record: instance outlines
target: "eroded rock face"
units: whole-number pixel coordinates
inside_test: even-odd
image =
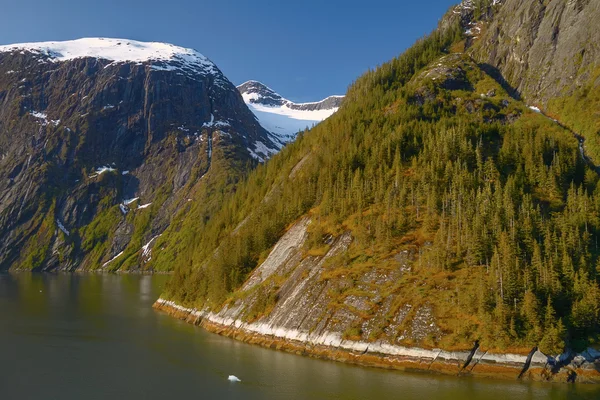
[[[409,271],[414,256],[405,250],[393,258],[400,264],[397,270],[379,271],[375,268],[363,275],[358,283],[345,276],[324,279],[328,261],[345,253],[352,242],[352,236],[347,232],[330,241],[330,249],[322,256],[303,256],[303,247],[311,220],[306,216],[292,226],[273,249],[265,261],[254,271],[236,296],[237,300],[215,311],[186,308],[171,301],[159,299],[154,306],[188,322],[201,325],[211,331],[251,343],[300,354],[370,366],[427,371],[455,375],[467,375],[564,382],[569,382],[568,371],[576,371],[578,382],[600,382],[600,376],[595,366],[600,354],[591,348],[577,355],[567,354],[555,358],[542,353],[535,347],[527,354],[497,353],[481,348],[479,342],[474,343],[471,350],[456,351],[418,347],[424,338],[442,335],[430,303],[414,305],[397,301],[403,298],[380,290]],[[349,287],[354,287],[362,294],[349,294],[340,304],[335,294]],[[269,292],[274,293],[271,306],[262,304]],[[561,363],[562,359],[574,360]],[[261,309],[257,317],[257,306]]]
[[[476,52],[477,58],[499,70],[507,81],[533,104],[546,105],[551,98],[571,93],[578,87],[586,83],[600,60],[600,31],[597,26],[600,15],[600,2],[593,0],[564,1],[560,0],[543,1],[525,0],[505,0],[480,39],[481,43]]]
[[[151,213],[150,221],[141,233],[142,244],[163,231],[191,188],[209,171],[214,163],[228,160],[251,165],[258,148],[276,149],[265,130],[257,123],[236,89],[211,62],[206,69],[190,65],[184,59],[117,62],[97,56],[62,60],[56,53],[24,48],[4,49],[0,52],[0,270],[16,268],[53,269],[96,268],[127,248],[135,230],[133,214]],[[92,223],[110,225],[107,229],[84,230]],[[99,248],[101,240],[109,242],[104,249]],[[92,260],[87,255],[96,250]]]
[[[305,255],[304,245],[310,220],[307,216],[292,226],[275,246],[267,258],[249,277],[238,293],[239,299],[212,315],[214,320],[230,324],[249,323],[260,333],[269,335],[276,331],[292,333],[301,340],[308,338],[328,338],[336,343],[360,341],[367,343],[375,337],[382,343],[394,345],[406,340],[422,341],[427,336],[441,335],[433,316],[431,305],[398,304],[398,296],[385,294],[381,289],[397,280],[410,269],[414,256],[405,251],[398,255],[399,264],[397,269],[384,271],[374,268],[364,275],[358,282],[349,276],[326,277],[329,260],[346,252],[353,239],[348,231],[336,238],[331,238],[329,250],[323,256]],[[355,288],[360,294],[338,295],[350,288]],[[272,304],[264,306],[265,298],[269,298]]]

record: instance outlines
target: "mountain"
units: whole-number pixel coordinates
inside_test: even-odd
[[[261,125],[274,135],[274,139],[283,145],[293,141],[298,133],[317,124],[330,116],[338,110],[345,96],[331,96],[318,102],[304,103],[295,103],[284,98],[262,83],[255,81],[248,81],[237,87],[245,102],[258,119]]]
[[[600,163],[600,120],[597,113],[600,108],[600,52],[596,44],[600,42],[600,30],[591,28],[600,17],[600,2],[594,0],[565,2],[557,1],[534,2],[523,0],[504,0],[496,15],[487,23],[472,51],[477,60],[498,70],[509,85],[530,104],[537,106],[586,138],[586,150],[596,163]]]
[[[400,56],[363,75],[349,89],[339,110],[251,173],[224,202],[218,213],[193,235],[195,244],[171,256],[178,267],[156,307],[213,331],[253,343],[297,353],[372,366],[460,374],[561,381],[599,382],[600,296],[600,185],[593,143],[598,140],[599,56],[595,45],[597,1],[473,0],[451,7],[434,32],[420,40]],[[264,101],[278,105],[278,97],[266,92]]]
[[[143,269],[157,239],[181,209],[197,201],[208,216],[216,209],[223,194],[229,191],[247,170],[276,152],[280,146],[257,122],[235,87],[211,61],[196,51],[162,43],[146,43],[121,39],[90,38],[71,41],[18,44],[0,47],[0,270],[19,268],[39,270],[56,269]]]

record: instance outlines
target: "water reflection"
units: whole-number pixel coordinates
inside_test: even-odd
[[[108,398],[151,399],[201,398],[212,399],[384,399],[391,398],[414,399],[569,399],[600,399],[598,387],[510,382],[404,373],[362,368],[297,356],[245,344],[205,332],[201,329],[152,310],[151,305],[159,295],[168,277],[162,276],[115,275],[89,274],[83,275],[0,274],[0,399],[104,399]],[[243,382],[236,384],[226,381],[229,374],[239,376]]]

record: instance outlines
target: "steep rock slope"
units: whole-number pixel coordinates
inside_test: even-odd
[[[484,61],[499,69],[504,77],[525,97],[532,103],[547,106],[550,100],[571,93],[588,82],[600,59],[600,30],[592,28],[600,16],[600,2],[591,0],[534,2],[525,0],[504,0],[490,24],[486,26],[479,45],[479,57]]]
[[[434,32],[399,57],[366,74],[351,86],[339,111],[304,135],[251,174],[213,219],[196,234],[203,245],[189,251],[156,306],[215,331],[278,348],[367,364],[438,371],[565,381],[600,381],[597,346],[600,330],[599,252],[595,243],[600,233],[599,178],[595,167],[580,149],[579,137],[555,119],[547,117],[520,97],[501,72],[478,60],[475,51],[485,28],[505,5],[498,1],[469,1],[451,9]]]
[[[277,141],[283,145],[293,141],[298,133],[317,124],[330,116],[338,110],[345,96],[330,96],[318,102],[304,103],[295,103],[284,98],[262,83],[255,81],[249,81],[237,87],[247,105],[256,116],[263,127],[272,133]]]
[[[188,200],[207,200],[193,197],[204,176],[204,185],[220,184],[212,179],[218,172],[237,177],[257,159],[265,159],[278,148],[267,132],[257,123],[236,89],[210,60],[195,51],[161,43],[144,43],[127,40],[94,38],[63,42],[20,44],[0,47],[0,269],[17,268],[37,269],[116,268],[139,268],[150,251],[148,243],[166,228],[173,214]]]
[[[586,148],[596,163],[600,162],[600,73],[600,30],[594,28],[600,16],[600,2],[593,0],[566,1],[556,0],[535,2],[526,0],[503,0],[477,9],[472,2],[463,2],[449,18],[460,16],[464,29],[470,33],[466,43],[470,53],[483,65],[492,71],[497,71],[513,90],[513,94],[556,118],[586,138]]]

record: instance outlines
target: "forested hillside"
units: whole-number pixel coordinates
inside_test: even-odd
[[[249,273],[260,263],[290,226],[302,216],[310,217],[309,236],[303,251],[305,257],[324,255],[335,238],[347,233],[353,238],[348,250],[328,259],[320,280],[345,283],[329,293],[328,309],[347,307],[361,322],[343,332],[348,338],[384,339],[399,343],[463,348],[477,339],[497,349],[519,349],[540,344],[541,350],[558,354],[566,345],[578,349],[596,343],[600,329],[599,249],[600,197],[597,168],[588,160],[575,133],[528,106],[498,71],[478,62],[471,50],[475,39],[466,31],[464,14],[469,16],[468,24],[481,23],[481,30],[501,5],[488,1],[468,4],[461,18],[452,18],[453,8],[437,29],[397,58],[363,75],[350,86],[344,103],[337,114],[301,136],[270,161],[254,170],[214,217],[201,219],[191,205],[184,219],[159,240],[154,262],[157,269],[173,263],[177,269],[163,297],[188,306],[216,309],[248,294],[239,290]],[[396,312],[405,304],[430,306],[437,329],[424,336],[391,336],[386,329]],[[261,286],[262,306],[247,315],[250,320],[267,315],[278,300],[278,292],[285,275]],[[367,291],[356,283],[373,270],[386,276],[400,271],[399,277]],[[361,329],[389,297],[393,305],[378,327],[367,334]],[[347,306],[349,296],[368,297],[369,309],[359,311]],[[586,124],[597,124],[597,115],[588,114]]]

